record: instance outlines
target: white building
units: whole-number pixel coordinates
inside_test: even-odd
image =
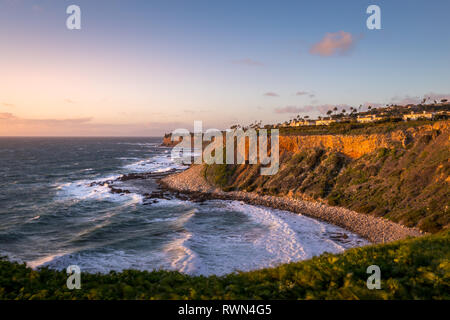
[[[381,117],[374,115],[368,115],[366,116],[358,116],[357,118],[357,122],[362,123],[368,123],[378,121],[383,119],[383,117]]]
[[[403,120],[407,121],[408,120],[417,120],[421,118],[429,119],[433,119],[434,115],[434,113],[423,111],[423,113],[416,113],[412,112],[409,114],[407,114],[403,115]]]
[[[335,123],[338,121],[331,119],[323,119],[321,120],[317,120],[315,121],[315,125],[329,125],[333,123]]]

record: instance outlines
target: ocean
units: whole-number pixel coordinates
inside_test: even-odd
[[[146,202],[145,196],[156,182],[141,180],[125,185],[126,193],[113,193],[108,186],[110,181],[131,173],[161,173],[176,169],[181,170],[187,167],[172,162],[169,148],[160,146],[162,138],[0,138],[0,255],[14,261],[24,262],[32,268],[46,267],[63,270],[70,265],[78,265],[83,272],[107,272],[127,269],[150,270],[174,270],[193,275],[220,275],[237,271],[247,271],[310,258],[325,252],[337,253],[349,248],[369,244],[366,240],[342,228],[290,212],[246,204],[238,201],[214,200],[198,203],[175,198],[161,199],[154,203]]]

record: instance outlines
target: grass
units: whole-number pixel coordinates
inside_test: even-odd
[[[317,135],[334,134],[349,135],[372,134],[380,134],[387,133],[401,129],[406,129],[435,123],[435,121],[429,120],[419,120],[415,121],[382,121],[371,123],[358,123],[354,122],[348,123],[334,123],[328,126],[311,126],[289,127],[284,127],[280,128],[280,134],[288,136],[291,135]]]
[[[324,254],[309,260],[256,271],[230,274],[222,277],[212,276],[189,276],[177,272],[159,271],[152,272],[131,270],[106,274],[81,274],[81,290],[67,290],[66,285],[67,275],[62,271],[57,271],[44,268],[37,271],[20,264],[4,260],[0,260],[0,299],[450,299],[450,231],[446,230],[437,234],[385,244],[351,249],[341,254]],[[371,265],[378,265],[381,270],[381,290],[369,290],[366,286],[368,275],[365,270]]]

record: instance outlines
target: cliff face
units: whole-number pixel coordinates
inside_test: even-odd
[[[449,126],[448,122],[437,122],[432,125],[428,125],[420,127],[403,130],[393,131],[392,133],[364,135],[320,135],[298,136],[280,136],[280,151],[298,152],[310,149],[318,148],[340,153],[351,158],[355,159],[367,154],[371,153],[380,148],[386,148],[395,147],[400,144],[404,147],[414,140],[416,136],[427,132],[448,130]]]
[[[435,132],[448,131],[450,126],[449,121],[440,121],[431,125],[427,125],[389,132],[390,133],[370,134],[346,135],[280,135],[279,140],[280,148],[280,152],[292,152],[294,153],[317,148],[339,153],[353,159],[356,159],[373,152],[380,148],[391,148],[400,146],[405,147],[414,140],[418,136],[431,132]],[[163,139],[161,146],[173,147],[179,143],[179,141],[171,141],[171,134],[166,134]]]
[[[277,174],[270,176],[260,176],[258,165],[217,165],[205,166],[204,175],[208,181],[226,191],[237,190],[251,191],[261,194],[280,195],[309,200],[322,201],[332,205],[342,206],[359,212],[381,216],[411,227],[417,227],[425,231],[434,232],[450,227],[450,130],[449,121],[382,134],[360,135],[280,136],[280,168]]]
[[[161,146],[172,147],[173,147],[179,143],[179,141],[173,141],[172,142],[171,137],[172,139],[171,134],[166,134],[163,139]]]

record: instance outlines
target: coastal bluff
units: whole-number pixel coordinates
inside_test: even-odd
[[[312,135],[292,134],[280,134],[279,139],[280,152],[286,151],[295,153],[310,149],[318,148],[342,154],[353,159],[356,159],[371,153],[380,148],[391,148],[399,146],[404,148],[420,136],[429,133],[435,132],[448,131],[450,127],[449,121],[439,121],[434,123],[421,126],[397,130],[385,133],[365,134],[316,134]],[[162,146],[173,147],[180,142],[171,140],[171,134],[167,134],[163,137]]]

